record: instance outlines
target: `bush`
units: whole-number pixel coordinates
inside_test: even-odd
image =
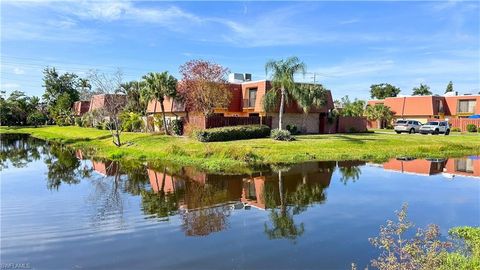
[[[295,139],[288,130],[283,130],[275,129],[271,131],[270,137],[275,140],[284,141],[291,141],[295,140]]]
[[[178,119],[176,119],[171,121],[170,127],[172,134],[177,135],[183,135],[183,121]]]
[[[47,117],[42,113],[37,111],[27,116],[27,123],[36,127],[39,125],[44,124],[46,120],[47,122]]]
[[[227,141],[260,138],[268,137],[270,133],[270,127],[263,125],[246,125],[244,126],[238,126],[215,128],[209,129],[196,131],[194,134],[197,139],[202,142]]]
[[[288,130],[291,134],[295,135],[299,133],[299,131],[296,125],[288,125],[286,126],[286,130]]]
[[[466,128],[468,132],[477,132],[477,128],[475,124],[468,124]]]
[[[83,125],[83,123],[81,117],[75,117],[75,121],[74,121],[76,126],[82,127]]]
[[[141,115],[137,113],[131,112],[125,112],[120,115],[121,125],[121,127],[123,131],[132,132],[138,132],[142,130],[144,124]]]
[[[459,132],[462,130],[460,128],[456,127],[455,127],[451,129],[451,132]]]
[[[104,123],[100,121],[96,123],[95,127],[100,130],[103,130],[104,128]]]

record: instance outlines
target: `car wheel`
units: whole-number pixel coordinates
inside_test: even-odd
[[[432,134],[434,135],[438,135],[439,134],[439,130],[437,128]]]
[[[396,132],[397,134],[401,134],[401,132],[397,131]]]
[[[409,132],[409,134],[414,134],[415,133],[415,129],[413,128],[411,128]]]
[[[445,133],[446,136],[449,135],[450,131],[448,128],[447,131]]]

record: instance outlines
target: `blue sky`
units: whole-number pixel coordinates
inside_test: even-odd
[[[479,2],[475,1],[343,2],[189,2],[119,1],[38,1],[1,1],[1,89],[9,91],[19,89],[33,95],[42,95],[42,71],[45,66],[52,66],[62,71],[74,72],[85,77],[90,68],[112,73],[118,66],[122,69],[126,80],[140,79],[146,72],[167,70],[178,77],[178,66],[191,59],[204,59],[214,61],[227,67],[233,72],[252,73],[255,79],[265,79],[264,65],[266,61],[295,55],[306,63],[310,74],[299,80],[312,81],[312,73],[317,73],[316,80],[332,90],[335,100],[347,95],[364,99],[369,98],[369,85],[376,83],[388,82],[400,87],[403,94],[410,95],[414,86],[424,83],[430,85],[434,93],[442,94],[451,79],[457,92],[480,92],[480,18]]]

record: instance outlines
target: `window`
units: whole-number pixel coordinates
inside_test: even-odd
[[[476,100],[460,100],[459,99],[457,112],[460,113],[473,113],[475,112],[476,104]]]
[[[455,170],[459,172],[473,173],[473,160],[469,159],[458,159],[456,160],[455,161]]]
[[[248,89],[248,107],[255,107],[256,102],[257,88],[251,88],[253,89]]]
[[[413,124],[413,121],[408,121],[408,124],[411,125]]]
[[[443,101],[441,100],[437,100],[437,107],[438,113],[444,113]]]

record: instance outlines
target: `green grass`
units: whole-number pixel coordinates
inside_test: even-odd
[[[210,171],[225,172],[245,172],[253,165],[259,165],[275,163],[292,163],[315,160],[348,160],[355,159],[380,161],[395,157],[407,156],[420,158],[431,157],[455,157],[480,154],[480,136],[476,134],[453,134],[449,136],[378,134],[346,134],[324,135],[307,135],[297,136],[297,141],[287,142],[274,141],[268,138],[238,141],[203,143],[189,138],[140,133],[122,133],[123,147],[116,147],[112,142],[109,131],[99,130],[90,128],[49,126],[36,128],[0,128],[0,133],[26,133],[38,138],[63,143],[78,148],[87,148],[93,150],[96,156],[114,159],[125,159],[158,160],[169,163],[186,166],[192,166]]]

